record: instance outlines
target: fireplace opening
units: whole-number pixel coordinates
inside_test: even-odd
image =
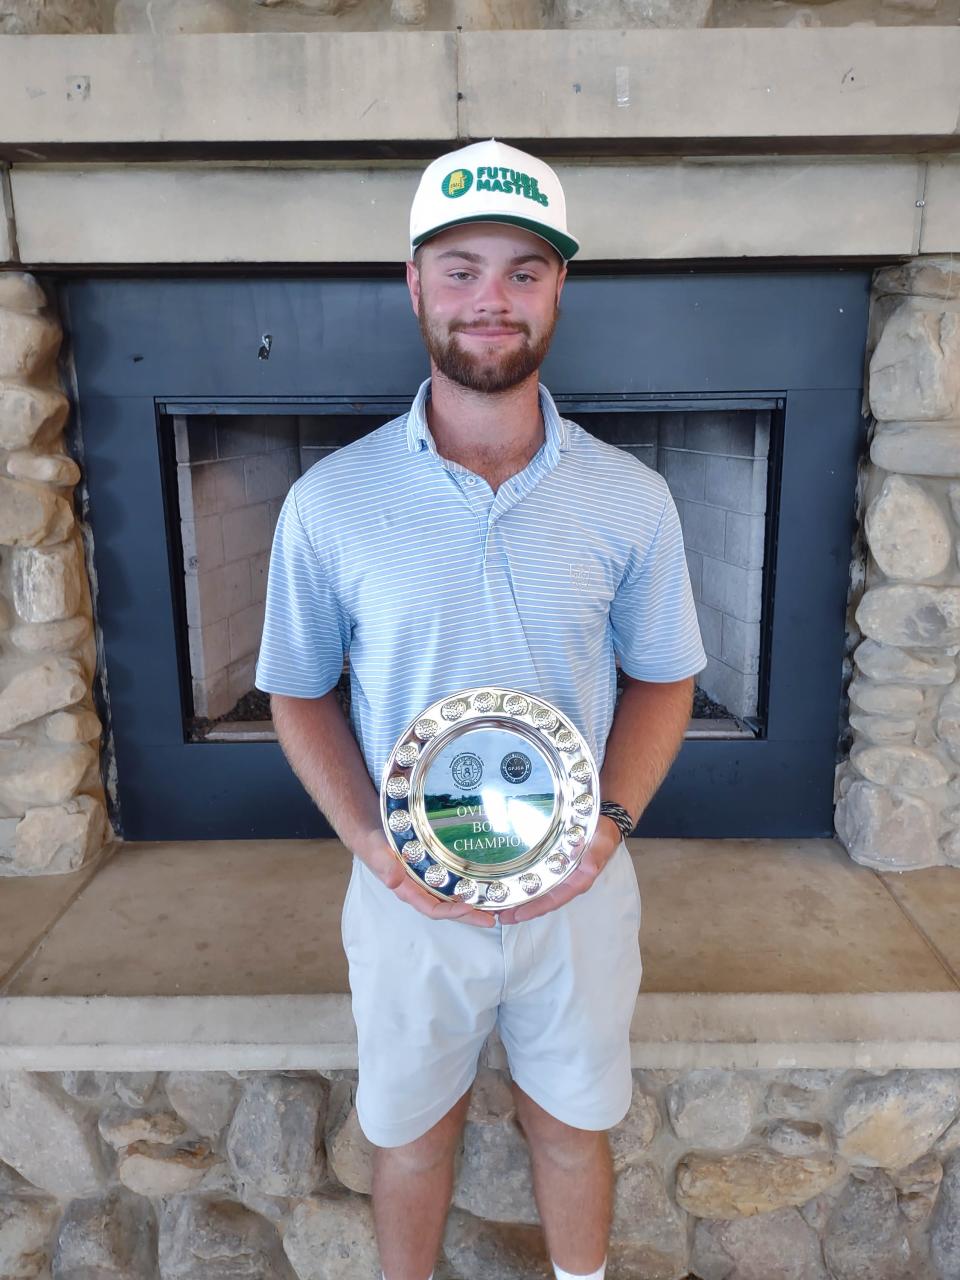
[[[422,343],[402,279],[287,277],[277,278],[83,279],[64,283],[64,310],[72,337],[82,442],[117,793],[115,824],[126,840],[329,837],[331,830],[279,748],[264,700],[253,691],[274,525],[288,487],[318,458],[406,411],[424,370]],[[562,414],[663,473],[680,513],[708,661],[684,745],[637,828],[646,836],[801,837],[832,832],[834,780],[844,716],[843,679],[857,472],[865,447],[862,377],[871,272],[865,268],[734,271],[641,272],[626,268],[617,274],[577,277],[543,374]],[[265,332],[274,335],[269,361],[257,357]]]
[[[254,677],[263,624],[270,550],[280,507],[291,484],[319,460],[391,419],[407,406],[354,404],[317,405],[314,412],[236,413],[227,405],[205,407],[205,412],[169,414],[160,421],[176,471],[176,503],[169,535],[175,588],[180,597],[184,740],[190,743],[276,742],[268,696],[255,688]],[[691,738],[753,738],[763,736],[765,708],[761,675],[765,631],[764,602],[772,597],[765,573],[772,527],[770,444],[778,404],[762,399],[717,407],[694,399],[666,409],[644,402],[610,404],[595,400],[558,404],[589,432],[632,455],[666,479],[679,513],[707,663],[697,678],[693,714],[686,735]],[[349,681],[345,667],[338,688],[343,707],[349,709]]]

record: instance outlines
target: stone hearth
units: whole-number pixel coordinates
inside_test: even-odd
[[[353,1109],[356,1057],[337,922],[349,861],[335,841],[127,845],[95,872],[20,881],[0,906],[0,1134],[0,1264],[53,1257],[61,1270],[95,1264],[127,1280],[152,1276],[227,1279],[226,1248],[263,1280],[378,1280],[369,1204],[371,1155]],[[862,1274],[944,1277],[952,1275],[960,1089],[960,880],[946,867],[899,876],[854,866],[835,841],[632,841],[643,905],[644,978],[633,1033],[634,1099],[612,1138],[618,1186],[609,1275],[625,1280],[744,1274],[762,1262],[764,1280],[843,1280]],[[485,1051],[466,1129],[452,1213],[437,1274],[449,1280],[526,1280],[547,1275],[526,1156],[514,1119],[502,1047],[494,1037]],[[189,1251],[202,1238],[205,1256],[198,1268]]]

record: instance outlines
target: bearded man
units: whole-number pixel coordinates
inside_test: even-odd
[[[288,761],[354,858],[342,924],[358,1038],[357,1117],[375,1152],[374,1215],[384,1280],[429,1280],[437,1256],[452,1191],[454,1163],[482,1044],[496,1026],[506,1051],[519,1120],[530,1146],[536,1202],[557,1277],[603,1277],[612,1210],[612,1173],[606,1131],[624,1117],[631,1099],[629,1028],[641,976],[639,890],[624,840],[662,782],[682,742],[691,710],[693,677],[705,664],[675,505],[660,475],[561,417],[537,374],[553,335],[569,260],[580,246],[567,230],[564,197],[555,171],[534,157],[490,139],[441,157],[424,171],[412,208],[407,284],[431,365],[409,412],[310,468],[291,488],[279,517],[269,569],[266,619],[255,684],[270,693],[276,731]],[[464,902],[435,898],[405,871],[381,827],[378,782],[397,737],[425,706],[459,689],[499,684],[547,699],[579,727],[601,767],[602,817],[576,871],[543,897],[493,916]],[[334,691],[347,652],[352,680],[349,726]],[[626,686],[616,702],[618,660]]]

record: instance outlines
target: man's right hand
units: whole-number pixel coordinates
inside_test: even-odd
[[[357,854],[365,864],[383,884],[394,892],[401,900],[428,917],[438,920],[457,920],[483,928],[492,928],[496,922],[492,913],[482,911],[456,899],[445,900],[435,897],[417,883],[406,871],[397,856],[383,837],[375,834],[363,847],[356,850]]]

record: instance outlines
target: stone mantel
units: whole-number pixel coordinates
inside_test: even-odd
[[[883,261],[960,250],[960,27],[783,29],[269,33],[165,36],[0,36],[0,264],[44,269],[176,264],[385,263],[404,259],[407,210],[424,159],[469,138],[496,135],[527,146],[557,163],[584,247],[581,262],[752,259]]]
[[[953,27],[762,29],[218,34],[158,37],[124,36],[0,36],[0,158],[8,161],[375,156],[390,158],[436,154],[457,140],[491,135],[533,143],[552,154],[831,153],[955,151],[960,145],[960,29]]]
[[[139,265],[222,264],[245,270],[262,270],[270,264],[398,264],[409,254],[405,227],[422,164],[409,160],[364,165],[310,161],[292,163],[16,164],[10,170],[12,236],[7,260],[40,270]],[[922,254],[960,250],[960,158],[854,157],[739,157],[557,163],[571,221],[585,246],[576,263],[780,258],[882,262]],[[4,261],[0,217],[0,265]]]

